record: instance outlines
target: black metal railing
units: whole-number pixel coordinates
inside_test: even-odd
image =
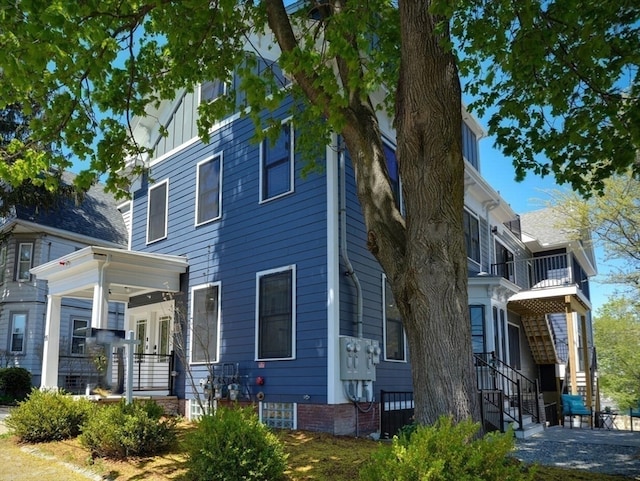
[[[587,279],[579,265],[574,262],[571,254],[563,253],[560,254],[515,260],[491,265],[492,275],[504,277],[527,289],[537,289],[577,284],[583,290],[587,288]]]
[[[121,351],[116,351],[111,357],[111,364],[106,364],[94,356],[82,355],[60,355],[59,360],[59,371],[65,391],[75,394],[85,394],[88,385],[92,389],[98,386],[111,389],[115,394],[124,392],[125,366],[125,361]],[[175,367],[175,356],[173,352],[167,355],[153,354],[134,354],[133,377],[133,391],[165,391],[172,395],[174,378],[171,374]]]
[[[413,392],[394,392],[381,390],[381,407],[380,411],[381,433],[381,438],[389,439],[396,435],[402,427],[412,423],[414,419],[414,405]]]
[[[476,369],[477,385],[482,397],[483,410],[490,412],[498,408],[507,420],[516,421],[521,428],[523,424],[523,415],[530,415],[534,423],[540,423],[539,389],[538,381],[530,379],[499,359],[492,353],[474,353],[474,361]],[[503,397],[498,400],[494,393],[501,392]],[[504,424],[502,423],[496,428],[504,429]]]

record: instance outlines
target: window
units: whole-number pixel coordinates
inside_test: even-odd
[[[168,356],[170,353],[170,323],[171,317],[167,316],[162,316],[158,321],[158,336],[157,353],[161,356]],[[158,360],[163,363],[166,359],[162,358]]]
[[[295,334],[294,330],[295,318],[295,265],[257,274],[257,304],[256,308],[257,314],[257,359],[290,359],[294,357]]]
[[[496,268],[496,273],[500,276],[511,281],[515,281],[514,274],[514,256],[512,252],[500,243],[496,241],[495,244]]]
[[[147,319],[137,319],[136,322],[136,340],[141,341],[135,345],[135,355],[141,356],[146,353],[147,335]]]
[[[25,338],[27,315],[26,313],[11,313],[11,344],[10,348],[11,352],[18,353],[24,352],[25,346]]]
[[[221,217],[222,183],[222,155],[218,154],[210,158],[200,162],[197,167],[197,178],[196,183],[197,187],[196,196],[196,226],[212,221]]]
[[[147,236],[147,243],[151,243],[166,238],[167,234],[168,191],[168,180],[166,180],[149,188],[148,193],[148,213]]]
[[[274,144],[270,139],[263,140],[260,147],[260,198],[261,202],[276,198],[287,194],[293,191],[294,179],[294,134],[292,122],[286,122],[282,124],[280,133]]]
[[[262,402],[260,412],[260,421],[269,427],[283,429],[297,429],[296,408],[296,403],[274,402]]]
[[[521,370],[520,340],[520,329],[516,326],[512,324],[508,324],[509,348],[509,352],[510,364],[513,369]]]
[[[81,355],[86,353],[86,340],[89,334],[89,324],[88,320],[82,319],[72,319],[72,332],[71,353]]]
[[[0,248],[0,283],[4,283],[5,281],[6,270],[7,264],[7,246],[3,244]]]
[[[471,331],[473,351],[475,353],[481,353],[486,352],[485,339],[485,322],[484,305],[470,305],[469,307],[471,324]]]
[[[405,334],[400,314],[392,294],[390,286],[385,276],[383,274],[383,302],[384,308],[383,315],[384,317],[383,322],[384,338],[385,342],[384,347],[386,360],[401,361],[406,361]]]
[[[401,193],[401,185],[399,172],[399,168],[394,148],[383,142],[383,148],[386,161],[386,164],[390,179],[391,187],[394,195],[394,199],[397,207],[400,209],[402,204]]]
[[[477,139],[476,135],[468,125],[463,121],[462,126],[462,149],[464,158],[477,170],[479,170],[478,160],[478,156]]]
[[[18,249],[18,256],[16,270],[16,281],[30,281],[30,275],[29,271],[32,267],[33,243],[20,243]]]
[[[192,290],[192,306],[190,335],[191,339],[191,363],[209,363],[218,361],[218,344],[220,313],[220,283],[195,286]]]
[[[202,83],[200,90],[200,101],[201,103],[213,101],[226,93],[226,85],[224,81],[218,80],[214,80],[212,81],[207,81]]]
[[[478,219],[468,211],[464,210],[463,215],[463,219],[465,239],[466,249],[468,258],[480,264],[480,247],[479,224]]]

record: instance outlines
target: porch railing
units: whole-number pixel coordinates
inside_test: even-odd
[[[527,289],[537,289],[577,284],[583,291],[587,288],[586,277],[578,265],[574,260],[572,255],[567,253],[515,260],[491,265],[492,274],[506,278]]]
[[[63,355],[59,357],[59,371],[63,386],[66,391],[76,394],[85,394],[88,385],[93,388],[99,385],[109,384],[109,386],[114,393],[120,393],[124,391],[125,362],[123,355],[116,352],[112,355],[110,366],[105,367],[110,370],[110,374],[101,372],[98,368],[99,364],[93,356],[79,355]],[[153,354],[135,354],[133,370],[133,391],[163,391],[172,394],[174,389],[172,373],[174,369],[175,356],[173,352],[167,355]]]
[[[394,392],[381,390],[381,407],[380,411],[381,433],[381,438],[389,439],[396,435],[402,427],[412,423],[414,416],[414,407],[413,392]]]
[[[530,415],[534,423],[540,422],[539,389],[537,380],[532,380],[500,360],[492,353],[475,353],[474,358],[476,369],[477,385],[482,397],[483,413],[494,413],[493,419],[499,410],[502,414],[501,423],[505,420],[516,421],[521,428],[523,424],[523,415]],[[501,425],[495,427],[501,430],[505,427]]]

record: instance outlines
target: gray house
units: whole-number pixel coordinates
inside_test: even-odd
[[[76,251],[88,245],[97,245],[114,248],[126,248],[128,235],[122,216],[118,211],[115,199],[104,191],[101,185],[96,185],[89,190],[80,204],[71,199],[62,200],[49,210],[36,206],[14,206],[10,215],[1,219],[0,266],[0,360],[3,366],[17,366],[26,368],[31,372],[34,385],[40,385],[43,354],[43,342],[45,326],[47,293],[47,283],[38,279],[29,272],[32,268]],[[86,353],[86,338],[89,332],[92,305],[69,297],[61,306],[60,353],[63,357],[60,386],[74,390],[86,382],[86,364],[82,359]],[[124,310],[122,305],[112,304],[109,313],[109,322],[114,328],[123,322]],[[69,185],[73,182],[73,173],[63,173],[63,181]]]
[[[411,412],[411,358],[401,320],[380,266],[366,248],[366,233],[357,197],[352,165],[337,136],[318,162],[325,166],[324,172],[301,177],[302,161],[296,153],[296,118],[291,118],[286,101],[273,115],[283,126],[277,143],[253,143],[254,124],[237,113],[212,127],[207,145],[196,136],[197,107],[236,87],[232,83],[207,82],[193,92],[182,91],[134,124],[137,140],[155,151],[146,161],[150,176],[132,180],[131,201],[120,206],[129,228],[128,249],[90,247],[63,255],[30,271],[49,285],[44,387],[55,387],[59,381],[59,357],[54,340],[60,323],[60,307],[67,297],[91,298],[94,308],[91,324],[96,328],[108,328],[103,311],[110,300],[127,304],[123,328],[135,334],[140,367],[170,355],[170,393],[179,399],[183,412],[193,419],[208,407],[234,399],[255,404],[263,421],[273,426],[348,434],[370,432],[392,433],[388,419]],[[464,216],[469,270],[469,298],[475,357],[485,422],[501,430],[509,421],[523,428],[557,416],[559,392],[583,390],[589,404],[593,396],[588,278],[596,273],[591,246],[568,237],[548,242],[544,234],[554,226],[548,216],[540,233],[528,216],[519,217],[482,176],[477,144],[483,129],[464,111],[462,127],[466,163]],[[388,166],[400,206],[403,200],[395,153],[395,134],[389,118],[380,117]],[[140,370],[147,393],[154,391],[153,372]],[[277,68],[264,62],[256,68]]]

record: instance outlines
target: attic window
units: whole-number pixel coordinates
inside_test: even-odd
[[[200,98],[200,103],[208,102],[212,102],[226,93],[226,83],[220,80],[216,79],[217,80],[203,82],[201,85]]]

